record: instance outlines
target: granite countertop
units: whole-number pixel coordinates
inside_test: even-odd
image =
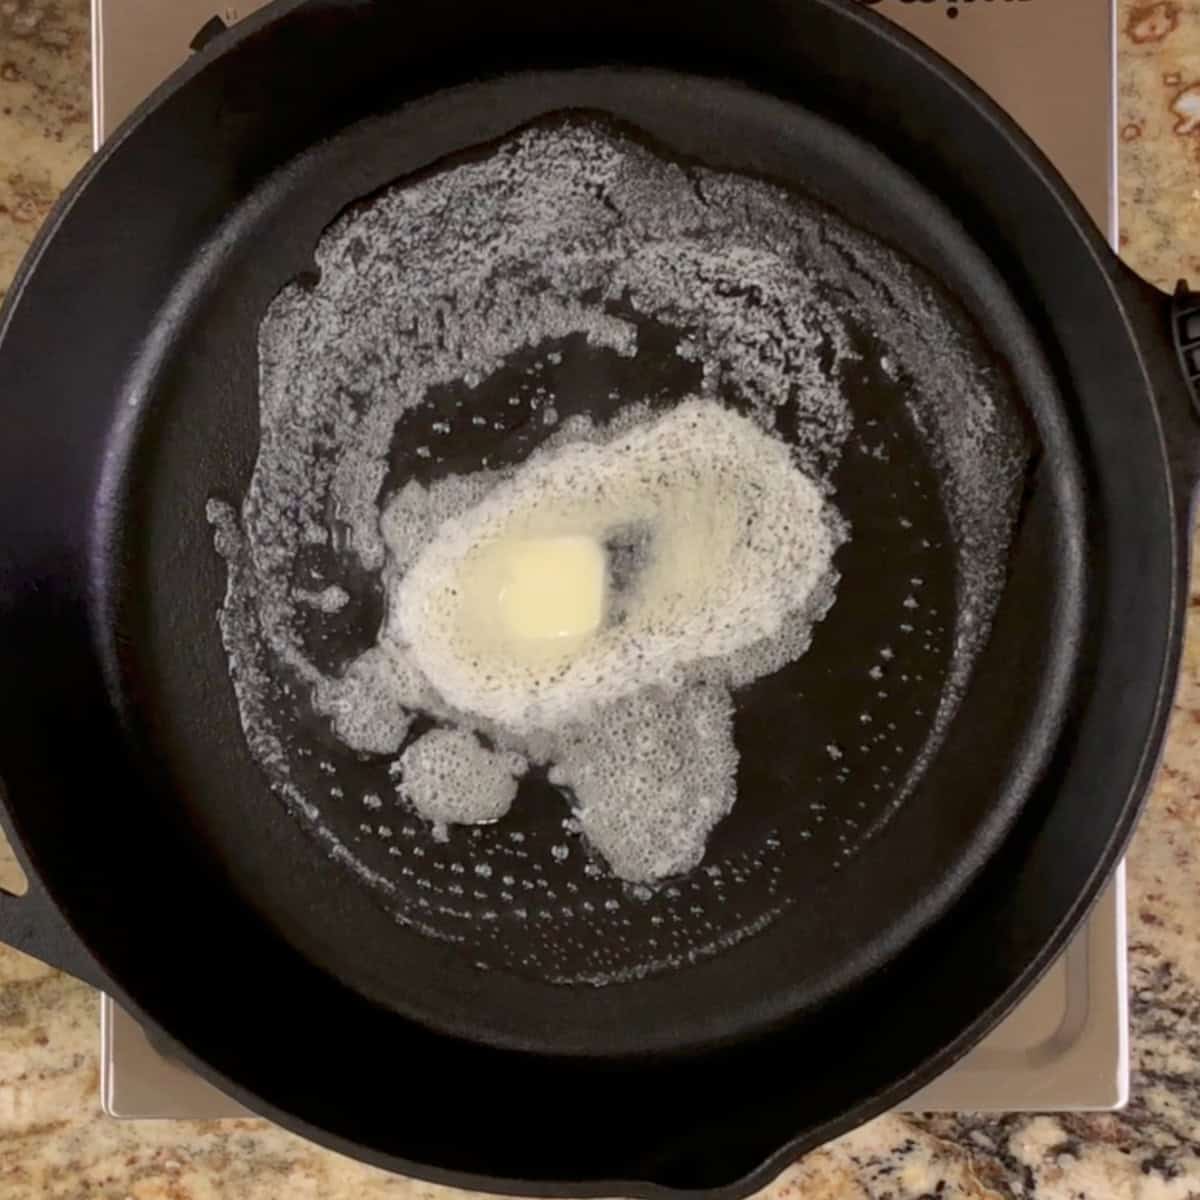
[[[1185,663],[1162,774],[1128,859],[1133,1071],[1131,1103],[1121,1113],[1028,1116],[886,1116],[797,1163],[766,1193],[772,1197],[901,1199],[1035,1197],[1039,1200],[1186,1200],[1200,1197],[1200,573],[1194,575]],[[97,997],[88,987],[15,952],[0,947],[0,1197],[9,1200],[381,1200],[452,1193],[370,1170],[256,1120],[213,1122],[115,1122],[101,1114],[98,1095]],[[1180,274],[1200,282],[1200,0],[1170,0],[1140,4],[1120,0],[1121,248],[1129,263],[1159,285],[1171,286]],[[88,0],[0,0],[0,291],[6,286],[28,242],[56,196],[89,154]],[[0,882],[12,878],[11,860],[0,852]]]

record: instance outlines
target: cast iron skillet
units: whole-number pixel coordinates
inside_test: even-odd
[[[845,0],[660,3],[282,0],[202,51],[121,128],[63,198],[26,261],[0,319],[0,754],[6,820],[31,888],[0,903],[4,939],[109,990],[172,1051],[240,1101],[308,1137],[387,1168],[455,1184],[537,1195],[747,1194],[801,1152],[898,1102],[970,1048],[1031,986],[1087,911],[1124,848],[1160,750],[1180,650],[1190,497],[1197,464],[1189,342],[1200,336],[1183,293],[1173,302],[1128,274],[1032,145],[970,83],[888,24]],[[802,190],[903,249],[959,301],[1015,387],[1036,447],[995,627],[947,738],[914,795],[843,871],[822,870],[819,851],[789,864],[790,909],[761,935],[698,965],[607,989],[553,987],[517,971],[479,971],[453,949],[404,931],[286,815],[245,753],[214,620],[224,581],[202,514],[209,494],[242,495],[257,443],[254,331],[270,297],[308,265],[319,232],[348,203],[390,181],[564,107],[607,113],[687,159],[764,176]],[[831,728],[858,710],[853,647],[909,566],[870,515],[883,501],[852,473],[839,486],[855,526],[839,601],[806,662]],[[826,726],[796,736],[769,692],[767,716],[738,729],[751,786],[709,853],[720,855],[824,786],[803,751]],[[904,467],[914,481],[937,482],[913,446]],[[883,384],[860,398],[887,417]]]

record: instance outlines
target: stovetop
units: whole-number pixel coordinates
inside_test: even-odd
[[[1116,240],[1115,0],[860,0],[908,29],[958,65],[1011,112],[1054,161],[1111,240]],[[1111,1108],[1125,1104],[1128,1086],[1127,1003],[1124,869],[1120,868],[1083,929],[1026,999],[971,1054],[907,1102],[910,1110],[1029,1110]],[[187,57],[192,39],[214,16],[231,25],[266,3],[258,0],[221,5],[209,0],[93,0],[93,138],[98,146],[138,102]],[[102,997],[102,1104],[111,1117],[207,1118],[244,1115],[244,1110],[178,1063],[159,1054],[133,1019],[107,997]]]

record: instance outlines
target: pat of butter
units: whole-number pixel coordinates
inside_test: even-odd
[[[583,637],[597,630],[603,618],[606,587],[606,565],[604,551],[594,539],[579,534],[504,540],[492,546],[498,589],[495,599],[501,623],[512,638],[544,640]]]

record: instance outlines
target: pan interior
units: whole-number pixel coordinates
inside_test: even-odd
[[[515,77],[448,93],[352,128],[281,171],[232,219],[180,288],[170,340],[146,377],[154,402],[126,448],[120,620],[130,673],[156,716],[143,734],[233,887],[304,955],[377,1003],[460,1035],[541,1049],[610,1053],[728,1036],[816,1006],[896,955],[961,893],[1019,811],[1057,717],[1071,642],[1076,478],[1038,346],[991,267],[939,205],[887,160],[813,116],[738,88],[642,72],[594,72]],[[652,890],[633,890],[610,875],[569,827],[570,808],[543,771],[531,770],[504,820],[437,840],[397,797],[390,758],[350,750],[313,711],[304,687],[250,638],[222,647],[215,612],[245,602],[227,583],[204,513],[223,503],[227,553],[255,473],[263,346],[259,327],[282,295],[319,308],[334,271],[313,276],[313,255],[334,220],[344,230],[373,212],[368,195],[397,179],[427,179],[494,153],[530,122],[538,132],[595,124],[695,181],[737,170],[807,212],[816,245],[843,256],[821,214],[835,210],[868,243],[904,246],[891,292],[877,291],[895,323],[855,316],[855,262],[824,277],[814,299],[847,308],[837,379],[848,419],[835,455],[820,459],[830,440],[808,439],[850,536],[836,554],[837,596],[803,657],[736,690],[737,804],[711,835],[702,869]],[[433,387],[391,424],[376,504],[410,484],[518,464],[576,416],[601,424],[620,419],[631,400],[661,412],[705,388],[704,365],[680,348],[696,331],[629,307],[618,315],[637,327],[637,355],[619,354],[577,329],[514,352],[482,379]],[[921,381],[894,361],[924,336],[937,357],[965,355],[965,378],[984,380],[996,407],[991,536],[1012,535],[999,560],[1008,585],[982,599],[968,587],[970,551],[995,559],[997,546],[965,547],[943,446],[921,420]],[[296,560],[315,582],[342,589],[337,606],[313,605],[297,628],[305,653],[332,678],[375,640],[384,610],[381,580],[334,533]],[[804,406],[780,407],[779,432],[802,442]],[[240,713],[230,684],[226,648],[237,658]],[[735,408],[745,399],[719,380],[714,394]],[[670,982],[682,970],[696,981],[686,998]],[[320,384],[319,363],[299,358],[300,368]],[[811,348],[817,359],[839,353],[829,342]],[[1052,447],[1057,471],[1040,469]]]

